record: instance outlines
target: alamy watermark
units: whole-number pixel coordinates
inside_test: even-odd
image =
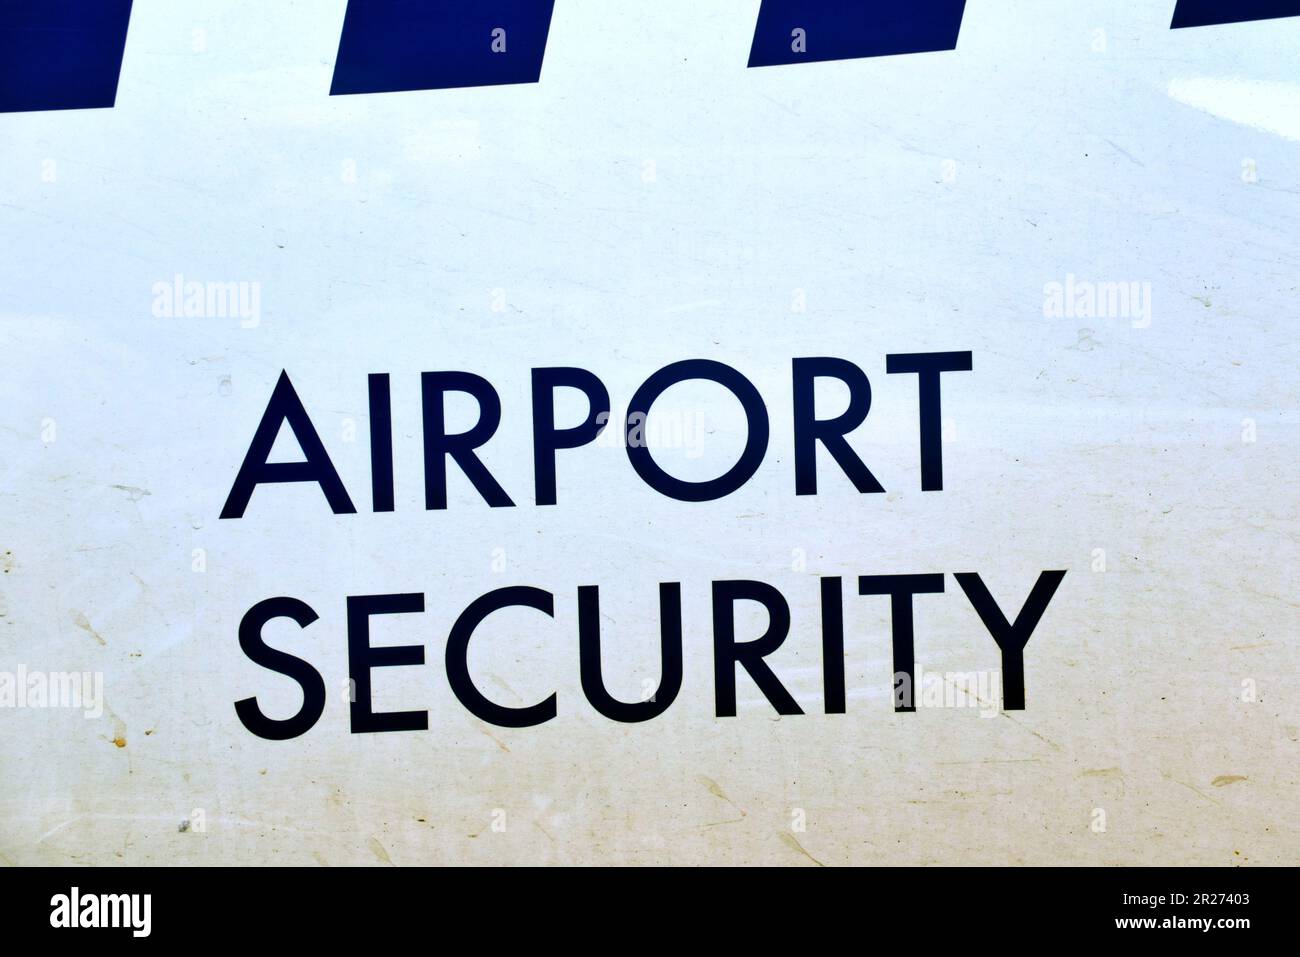
[[[993,717],[1001,710],[1002,684],[1000,671],[982,671],[948,672],[926,671],[921,662],[915,664],[915,680],[906,672],[897,672],[894,676],[894,700],[896,708],[980,708],[980,717]]]
[[[88,720],[102,717],[104,705],[102,672],[57,672],[29,671],[26,666],[20,664],[15,672],[0,671],[0,708],[58,708],[81,709]]]
[[[644,412],[630,412],[621,419],[606,412],[598,414],[596,421],[602,430],[594,443],[599,447],[645,447],[651,449],[684,449],[687,458],[699,458],[703,453],[704,437],[707,431],[705,417],[701,410],[665,410],[650,417]]]
[[[1152,320],[1151,282],[1125,281],[1096,282],[1078,279],[1070,272],[1064,282],[1052,281],[1043,286],[1043,315],[1047,318],[1116,318],[1129,319],[1133,328],[1147,328]]]
[[[176,273],[171,281],[156,281],[152,287],[152,313],[155,318],[238,318],[243,329],[256,328],[260,323],[261,284],[257,281],[207,281],[187,280],[182,273]]]
[[[148,937],[151,932],[151,893],[95,894],[81,892],[79,887],[73,886],[68,894],[56,894],[51,899],[50,926],[54,928],[128,928],[136,938]]]

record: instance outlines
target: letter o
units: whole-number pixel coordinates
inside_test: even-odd
[[[765,405],[756,387],[738,371],[720,362],[702,359],[677,361],[655,372],[638,388],[629,405],[625,447],[629,460],[641,480],[664,495],[681,501],[700,502],[722,498],[739,488],[755,474],[765,456],[769,439],[769,421]],[[670,386],[692,379],[700,379],[715,382],[732,392],[741,403],[747,419],[747,441],[740,458],[725,474],[707,481],[693,482],[679,479],[668,474],[655,462],[647,445],[633,442],[634,418],[639,414],[644,422],[654,401]]]

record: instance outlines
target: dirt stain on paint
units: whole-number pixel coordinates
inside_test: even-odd
[[[393,866],[393,862],[378,839],[372,836],[368,841],[369,848],[377,860],[386,865]]]
[[[698,780],[715,797],[726,802],[736,809],[743,818],[748,813],[738,805],[725,793],[717,782],[706,776],[701,776]]]
[[[112,488],[127,493],[129,500],[133,502],[138,502],[141,498],[152,494],[148,489],[132,486],[120,484],[112,484]]]
[[[1125,791],[1125,781],[1123,773],[1121,769],[1117,767],[1111,767],[1109,768],[1088,769],[1081,772],[1081,776],[1091,778],[1098,778],[1107,781],[1113,781],[1118,783],[1122,795]]]
[[[84,613],[78,610],[73,619],[74,624],[85,631],[96,639],[101,646],[107,646],[107,641],[93,627]]]
[[[825,864],[811,855],[792,834],[785,832],[780,832],[779,836],[785,844],[805,857],[819,867],[825,867]]]
[[[510,749],[504,742],[485,727],[480,726],[480,730],[492,740],[503,752],[510,753]]]

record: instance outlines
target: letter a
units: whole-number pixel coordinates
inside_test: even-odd
[[[319,484],[334,514],[355,513],[355,508],[286,372],[282,371],[221,513],[221,519],[242,517],[256,486],[263,483],[312,482]],[[306,458],[303,462],[273,463],[267,461],[281,426],[287,422]]]

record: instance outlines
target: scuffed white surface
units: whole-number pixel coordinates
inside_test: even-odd
[[[1169,94],[1175,100],[1200,109],[1211,115],[1300,142],[1300,85],[1292,83],[1248,81],[1233,77],[1180,77],[1170,81]]]
[[[0,323],[6,371],[0,382],[2,666],[104,671],[109,712],[98,722],[54,710],[0,712],[0,859],[13,863],[352,862],[1295,863],[1297,852],[1297,354],[1300,146],[1185,77],[1234,77],[1256,91],[1296,83],[1300,20],[1170,32],[1170,4],[970,2],[957,52],[746,71],[757,2],[558,3],[540,85],[327,98],[344,3],[136,2],[115,110],[0,116]],[[619,404],[655,368],[691,356],[732,362],[761,387],[774,420],[768,461],[742,492],[707,506],[669,502],[639,484],[616,447],[561,455],[559,506],[532,506],[527,370],[550,363],[592,368]],[[1027,711],[986,721],[969,712],[890,713],[887,602],[852,595],[854,574],[978,570],[1006,605],[1018,603],[1041,568],[1070,569],[1027,652]],[[488,511],[462,481],[445,514],[421,509],[418,372],[470,368],[497,384],[507,413],[485,458],[521,507]],[[794,497],[789,434],[789,359],[808,355],[845,356],[871,375],[875,407],[853,442],[891,494],[860,497],[824,464],[820,496]],[[738,718],[713,718],[708,582],[755,577],[779,586],[793,605],[793,633],[771,663],[808,714],[779,720],[742,674]],[[334,518],[311,489],[261,488],[242,522],[215,518],[280,368],[288,368],[362,514]],[[601,584],[611,691],[631,697],[655,674],[656,582],[683,582],[687,676],[677,704],[649,725],[617,726],[588,708],[578,686],[575,587]],[[261,742],[239,726],[231,702],[253,693],[286,714],[297,690],[243,658],[235,628],[250,604],[277,593],[304,598],[323,616],[307,634],[271,632],[322,670],[333,695],[319,726],[292,743]],[[346,594],[425,591],[427,613],[377,622],[376,641],[426,642],[428,666],[376,673],[379,707],[430,709],[428,733],[350,736],[344,697]],[[555,590],[556,621],[505,613],[479,636],[470,661],[486,692],[516,705],[558,692],[560,716],[545,727],[513,732],[480,725],[455,702],[440,667],[447,628],[471,598],[507,583]],[[976,369],[946,385],[946,490],[919,493],[913,378],[884,375],[886,352],[973,349]],[[947,594],[917,601],[917,656],[928,669],[996,668],[997,651],[950,577]],[[261,323],[153,318],[150,287],[178,272],[197,279],[261,282]],[[1153,321],[1044,319],[1043,286],[1068,275],[1153,284]],[[369,515],[366,372],[393,374],[399,510]],[[849,715],[822,716],[816,575],[845,575]],[[701,455],[664,452],[663,463],[684,477],[717,474],[739,445],[736,416],[703,386],[679,400],[711,421]],[[177,829],[201,808],[207,832]],[[193,549],[206,549],[207,573],[191,572]]]

